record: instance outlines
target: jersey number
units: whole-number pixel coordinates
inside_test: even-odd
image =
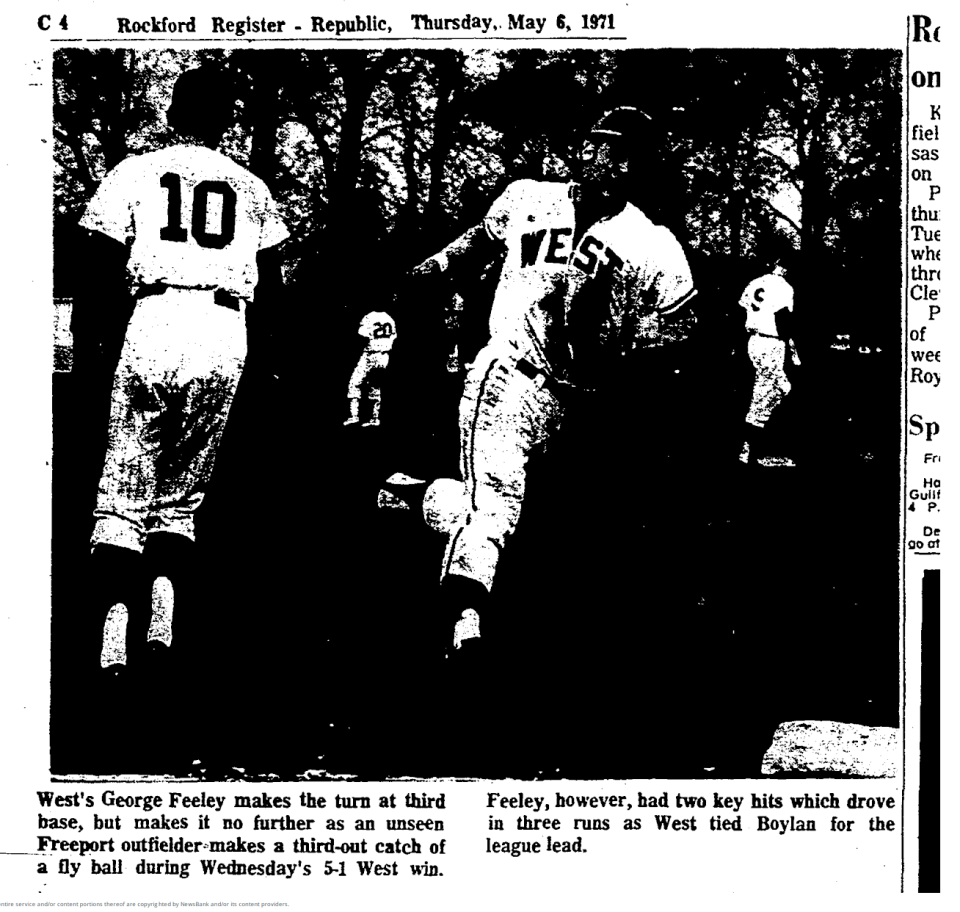
[[[234,239],[236,223],[236,193],[227,182],[206,180],[198,183],[194,189],[190,233],[201,247],[219,249],[225,248]],[[188,231],[182,226],[181,199],[181,176],[168,171],[160,179],[160,186],[168,191],[167,224],[159,230],[162,241],[186,242]],[[207,231],[207,212],[209,197],[213,192],[222,196],[221,224],[219,233],[214,234]]]
[[[372,338],[389,338],[394,334],[393,325],[388,322],[384,323],[374,323]]]

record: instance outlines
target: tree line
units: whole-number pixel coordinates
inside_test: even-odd
[[[577,156],[584,131],[605,109],[631,103],[650,114],[665,137],[662,165],[635,179],[662,189],[660,217],[687,246],[699,288],[724,298],[723,310],[735,309],[737,292],[771,248],[792,251],[799,306],[826,328],[839,333],[880,321],[897,329],[899,308],[901,61],[899,52],[860,50],[709,50],[547,51],[527,49],[502,51],[315,50],[143,51],[135,49],[63,50],[54,55],[55,238],[68,238],[103,175],[129,154],[153,149],[166,140],[165,109],[178,73],[198,65],[217,65],[232,75],[237,88],[237,122],[222,147],[269,184],[293,235],[283,249],[286,282],[293,288],[315,288],[331,273],[363,275],[373,294],[385,293],[394,277],[479,220],[496,195],[515,178],[568,179],[577,174]],[[69,293],[77,271],[61,270],[57,293]]]

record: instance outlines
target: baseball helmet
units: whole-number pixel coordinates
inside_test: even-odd
[[[638,147],[641,141],[648,143],[655,137],[652,117],[634,106],[622,105],[606,111],[590,129],[588,138],[595,142],[622,140],[631,150]]]

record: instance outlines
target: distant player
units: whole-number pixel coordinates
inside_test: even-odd
[[[792,390],[785,369],[785,361],[788,353],[794,366],[800,366],[795,344],[787,327],[787,318],[793,312],[794,302],[793,288],[787,281],[785,268],[778,262],[770,274],[759,277],[748,284],[741,297],[739,304],[746,312],[745,327],[749,335],[748,352],[755,374],[751,403],[746,418],[746,432],[739,458],[744,465],[754,461],[762,433],[774,410]]]
[[[108,447],[97,497],[92,544],[95,570],[103,589],[97,596],[105,615],[100,666],[114,674],[127,665],[130,652],[166,653],[173,640],[172,616],[178,576],[189,563],[195,515],[202,501],[247,353],[245,311],[261,276],[257,257],[289,236],[267,187],[260,179],[215,149],[234,120],[234,95],[228,80],[218,72],[199,69],[186,72],[177,80],[167,118],[176,140],[158,151],[128,157],[106,176],[86,210],[81,225],[112,240],[104,254],[122,263],[136,301],[113,382]],[[151,588],[151,611],[140,605],[140,581]]]
[[[502,548],[517,526],[525,491],[527,457],[559,426],[566,392],[576,383],[591,386],[590,368],[658,338],[694,295],[693,281],[682,246],[667,228],[656,224],[627,199],[631,188],[656,179],[656,169],[661,166],[658,140],[646,114],[623,106],[605,115],[591,132],[583,149],[582,182],[515,181],[492,205],[484,221],[415,269],[417,275],[452,269],[473,256],[485,264],[506,252],[491,311],[489,340],[469,369],[460,408],[460,467],[462,483],[442,478],[429,490],[424,507],[432,526],[449,530],[440,583],[450,606],[447,648],[478,642]]]
[[[381,391],[380,374],[388,366],[390,352],[396,339],[396,324],[388,314],[381,312],[370,312],[360,322],[358,334],[369,340],[352,373],[348,386],[349,417],[344,423],[345,427],[359,423],[361,397],[366,389],[371,406],[370,418],[363,423],[363,427],[377,427],[380,423]]]

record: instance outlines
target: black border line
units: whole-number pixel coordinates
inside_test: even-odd
[[[114,38],[58,39],[49,40],[64,42],[110,43],[153,42],[167,44],[186,42],[263,44],[272,43],[298,44],[308,42],[326,42],[332,44],[351,42],[387,42],[391,43],[416,41],[425,42],[487,42],[491,41],[508,42],[534,41],[539,42],[579,42],[583,41],[604,42],[624,42],[628,40],[627,36],[602,37],[586,36],[568,37],[564,36],[550,37],[537,36],[523,37],[502,37],[488,36],[466,37],[423,37],[419,36],[401,37],[382,37],[330,38],[289,36],[282,38],[222,38],[216,37],[182,38],[174,37],[140,38],[130,37]]]
[[[569,42],[574,48],[581,42],[624,42],[630,40],[627,36],[603,37],[580,36],[572,37],[496,37],[488,36],[466,37],[417,37],[347,38],[317,38],[292,36],[288,38],[267,39],[241,38],[228,39],[215,37],[203,38],[131,38],[48,38],[49,42],[79,45],[86,43],[114,43],[123,45],[138,42],[151,42],[170,44],[191,42],[208,44],[212,46],[230,43],[262,44],[283,43],[293,46],[308,42],[326,43],[333,46],[339,43],[358,42],[439,42],[482,43],[490,41],[508,42],[539,41]],[[757,49],[734,45],[699,47],[658,46],[630,49],[649,51],[676,50],[693,50],[707,52],[748,51]],[[800,50],[812,52],[839,50],[836,46],[783,46],[761,48],[762,51],[791,51]],[[874,50],[891,51],[887,45],[857,46],[851,50]]]

